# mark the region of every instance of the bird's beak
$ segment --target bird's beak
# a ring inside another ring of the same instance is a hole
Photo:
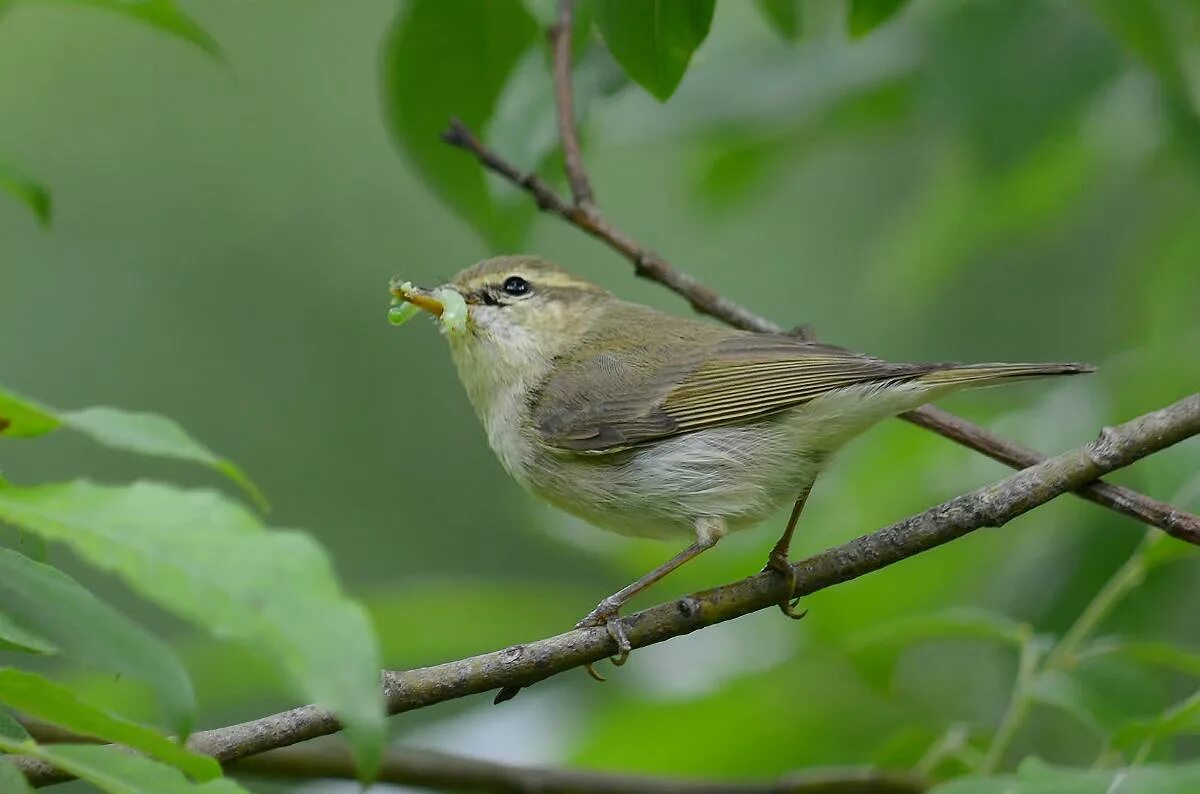
[[[394,297],[412,304],[436,317],[441,317],[445,308],[443,302],[433,297],[427,289],[413,286],[407,283],[401,284],[391,284],[391,292]]]

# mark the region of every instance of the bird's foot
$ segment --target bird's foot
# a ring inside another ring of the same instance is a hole
[[[604,626],[609,635],[617,646],[618,654],[609,658],[614,666],[621,666],[628,660],[632,647],[618,613],[620,605],[606,599],[598,604],[592,611],[575,625],[575,629],[593,627]],[[592,677],[599,681],[607,680],[596,671],[592,663],[587,663],[585,668]]]
[[[807,610],[796,610],[800,600],[799,596],[793,599],[790,594],[795,591],[796,577],[795,570],[784,555],[773,550],[768,559],[763,571],[771,570],[784,577],[787,583],[787,594],[778,605],[780,609],[787,617],[797,620],[804,618],[807,614]]]

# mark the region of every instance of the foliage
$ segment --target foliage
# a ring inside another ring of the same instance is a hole
[[[217,492],[187,490],[149,481],[114,487],[78,482],[0,488],[0,518],[29,533],[70,546],[82,559],[121,577],[140,594],[224,639],[245,642],[293,679],[298,695],[333,710],[346,725],[365,777],[371,775],[382,746],[382,709],[378,684],[379,656],[372,627],[363,610],[343,595],[322,549],[302,532],[268,531],[252,513]],[[154,688],[172,729],[185,738],[194,719],[191,683],[171,651],[60,572],[11,550],[0,549],[0,632],[8,649],[34,654],[68,654],[81,661],[128,674]],[[83,748],[9,747],[9,751],[33,754],[113,791],[137,790],[120,786],[143,785],[146,790],[241,790],[234,787],[190,786],[180,772],[201,783],[221,775],[216,762],[186,751],[152,729],[93,706],[62,685],[30,672],[0,668],[0,702],[69,730],[141,750],[180,771]],[[105,444],[146,454],[174,457],[216,467],[244,487],[250,483],[236,466],[208,451],[169,419],[102,408],[59,414],[30,401],[0,390],[0,423],[17,438],[44,435],[61,425],[77,428]]]
[[[596,4],[596,25],[609,50],[631,78],[660,100],[664,101],[672,95],[682,79],[693,54],[708,35],[716,0],[606,0]]]
[[[931,794],[1108,794],[1115,791],[1131,794],[1185,794],[1200,786],[1200,769],[1197,765],[1165,766],[1147,766],[1109,770],[1081,770],[1056,768],[1033,759],[1023,762],[1017,774],[988,777],[966,777],[934,788]]]
[[[315,147],[295,119],[260,137],[241,119],[234,135],[257,145],[205,194],[204,177],[223,170],[165,134],[156,164],[198,157],[200,176],[172,190],[190,196],[168,250],[125,256],[125,234],[156,241],[156,223],[139,217],[107,246],[82,237],[86,279],[22,262],[18,284],[48,283],[62,300],[1,365],[29,373],[28,388],[50,395],[61,378],[82,401],[126,378],[145,394],[173,375],[256,472],[276,471],[282,513],[336,529],[320,536],[351,582],[373,588],[361,607],[345,595],[327,554],[309,534],[272,529],[231,495],[143,479],[115,486],[77,479],[68,429],[102,446],[218,472],[263,510],[266,502],[243,470],[164,416],[103,407],[64,412],[0,389],[0,451],[18,450],[0,483],[0,517],[15,527],[0,551],[0,750],[34,756],[111,792],[243,790],[168,735],[313,700],[339,712],[368,775],[383,741],[376,669],[437,663],[566,629],[604,590],[662,560],[662,546],[627,545],[564,551],[520,530],[536,520],[497,473],[464,404],[439,399],[441,355],[406,349],[396,379],[364,326],[363,306],[342,299],[383,289],[378,260],[399,255],[444,272],[479,248],[416,193],[371,193],[393,163],[356,136]],[[1054,3],[759,0],[582,0],[572,34],[576,112],[603,206],[701,277],[782,321],[811,321],[833,341],[955,355],[1096,357],[1103,373],[1090,384],[970,398],[996,428],[1048,452],[1076,443],[1099,426],[1196,388],[1195,217],[1200,210],[1195,2],[1094,0]],[[636,654],[602,691],[580,680],[541,685],[505,709],[443,718],[457,733],[540,743],[516,708],[538,713],[548,760],[676,774],[749,777],[835,764],[907,768],[932,777],[940,794],[1195,790],[1200,644],[1193,612],[1197,558],[1191,550],[1084,505],[1061,505],[813,597],[804,623],[746,619]],[[594,250],[535,220],[533,204],[438,138],[454,116],[525,171],[562,179],[546,28],[557,20],[551,0],[408,0],[385,26],[339,6],[336,24],[311,8],[259,22],[253,62],[233,35],[218,48],[206,21],[253,20],[254,10],[194,8],[203,25],[172,0],[0,0],[0,33],[40,7],[60,7],[46,27],[92,24],[86,5],[167,34],[194,63],[197,49],[224,62],[241,79],[273,52],[296,81],[253,104],[270,118],[296,96],[334,109],[353,89],[325,71],[381,41],[382,120],[412,172],[493,251],[515,251],[530,238],[590,268]],[[886,424],[849,452],[819,484],[797,542],[811,552],[995,477],[999,469],[909,428]],[[723,549],[672,576],[652,598],[741,576],[762,566],[763,536],[725,540]],[[1200,504],[1195,443],[1128,472],[1132,484],[1187,508]],[[48,225],[52,206],[37,159],[0,157],[0,187]],[[203,104],[213,87],[180,82],[181,105],[143,112],[219,131],[223,116]],[[5,708],[131,749],[35,743]],[[209,343],[136,365],[98,348],[151,351],[165,338]],[[135,340],[103,335],[134,307],[154,320]],[[374,224],[403,234],[367,256],[346,256]],[[281,42],[319,29],[315,73]],[[129,460],[87,454],[79,466],[110,480]],[[105,189],[116,203],[154,179],[125,185],[126,161]],[[23,790],[15,769],[0,755],[0,791]],[[25,485],[44,453],[63,474]],[[207,248],[199,225],[207,211],[226,235]],[[396,728],[411,741],[429,739],[420,714]],[[88,371],[85,352],[126,369]],[[269,251],[280,239],[298,240],[287,256]],[[301,191],[270,165],[304,177]],[[573,538],[558,516],[542,522]],[[351,219],[323,220],[344,204]]]
[[[525,202],[499,203],[490,196],[481,172],[440,141],[439,134],[452,116],[476,128],[484,126],[492,116],[507,79],[524,53],[538,38],[537,25],[518,0],[500,0],[480,6],[467,0],[444,2],[417,2],[403,6],[385,45],[385,93],[390,119],[398,140],[426,178],[453,208],[476,224],[498,248],[517,243],[532,214]]]
[[[221,776],[220,767],[214,759],[193,753],[150,729],[116,715],[91,706],[77,698],[70,689],[32,673],[10,668],[0,668],[0,702],[27,715],[47,721],[84,736],[100,738],[141,751],[163,762],[175,766],[197,781],[206,781]]]
[[[33,653],[60,655],[75,662],[141,683],[152,692],[168,725],[181,734],[187,734],[192,727],[195,701],[187,673],[169,648],[140,626],[98,599],[63,572],[11,550],[3,549],[0,553],[0,602],[6,622],[20,633],[7,632],[4,637],[10,649]]]
[[[6,0],[0,3],[0,16],[8,11],[12,4],[39,4],[70,3],[94,7],[125,16],[184,40],[215,56],[219,53],[216,43],[207,32],[188,17],[173,0]],[[51,196],[46,188],[0,158],[0,191],[7,192],[28,206],[43,225],[49,225],[52,213]]]
[[[25,175],[13,165],[0,160],[0,190],[7,192],[26,205],[43,225],[48,225],[51,219],[52,211],[51,198],[45,187]]]
[[[246,794],[246,790],[226,777],[198,783],[191,782],[176,768],[129,753],[113,746],[100,746],[85,744],[40,744],[30,740],[16,741],[0,736],[0,751],[28,756],[49,763],[55,767],[91,783],[101,790],[113,794]]]

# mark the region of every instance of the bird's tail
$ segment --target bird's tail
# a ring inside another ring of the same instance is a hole
[[[1021,380],[1053,376],[1084,374],[1094,372],[1095,366],[1079,363],[984,363],[965,365],[961,364],[949,365],[924,374],[915,379],[917,382],[935,386],[980,387]]]

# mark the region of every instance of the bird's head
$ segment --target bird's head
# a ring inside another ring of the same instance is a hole
[[[471,391],[473,383],[490,384],[489,390],[542,374],[555,358],[576,343],[613,298],[610,293],[536,256],[500,256],[482,261],[458,273],[449,283],[431,290],[393,281],[393,296],[437,316],[463,381]]]

